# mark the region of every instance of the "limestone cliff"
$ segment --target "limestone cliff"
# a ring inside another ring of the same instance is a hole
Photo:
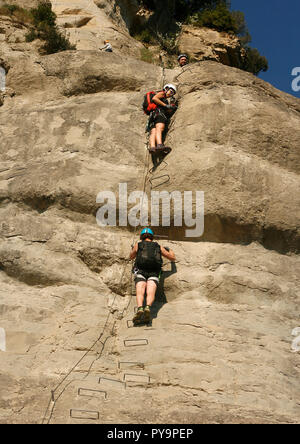
[[[181,53],[188,53],[194,61],[213,60],[232,67],[240,67],[244,56],[244,53],[239,40],[236,36],[223,32],[219,32],[215,30],[206,28],[199,28],[189,25],[184,25],[181,30],[178,40],[178,46]]]
[[[116,53],[109,54],[90,49],[39,56],[34,43],[4,41],[1,45],[0,62],[5,67],[8,92],[0,109],[0,347],[1,369],[0,392],[0,423],[177,423],[299,423],[299,353],[292,349],[293,333],[299,325],[300,273],[299,244],[299,185],[300,101],[245,72],[213,61],[198,62],[181,69],[169,70],[144,62],[120,47]],[[129,192],[143,189],[144,177],[148,196],[152,190],[205,191],[205,230],[202,238],[185,239],[184,230],[173,226],[156,230],[167,238],[160,242],[176,251],[178,264],[166,264],[153,312],[152,327],[131,328],[135,304],[131,283],[131,266],[127,260],[135,230],[127,227],[101,228],[96,224],[97,194],[106,190],[118,193],[120,183],[127,183]],[[145,118],[140,108],[145,91],[160,88],[166,81],[178,85],[179,106],[166,138],[174,150],[154,172],[146,149]],[[109,15],[103,15],[103,36],[112,25],[123,36],[123,28],[110,21]],[[53,2],[53,7],[80,9],[76,1]]]

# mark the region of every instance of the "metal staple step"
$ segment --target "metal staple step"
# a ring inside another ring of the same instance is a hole
[[[80,410],[76,409],[70,409],[70,417],[74,419],[82,419],[99,420],[100,416],[99,412],[97,411]],[[78,416],[74,416],[75,413]]]

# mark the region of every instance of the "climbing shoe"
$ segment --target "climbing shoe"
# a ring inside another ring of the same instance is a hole
[[[148,306],[146,306],[144,310],[144,323],[148,324],[149,323],[151,322],[151,314],[150,307]]]
[[[156,150],[157,153],[162,153],[167,154],[171,152],[171,148],[169,147],[167,147],[163,145],[157,145]]]
[[[153,147],[149,149],[149,151],[152,155],[153,154],[156,152],[156,148],[154,147]]]
[[[134,325],[139,325],[141,323],[144,313],[143,307],[142,307],[140,308],[139,308],[137,312],[133,318],[133,320],[132,320]]]

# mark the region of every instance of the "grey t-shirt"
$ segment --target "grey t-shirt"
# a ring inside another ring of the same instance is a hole
[[[112,47],[110,43],[108,43],[102,48],[100,49],[103,50],[107,52],[112,52]]]

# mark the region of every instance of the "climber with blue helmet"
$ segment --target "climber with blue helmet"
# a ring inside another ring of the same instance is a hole
[[[173,84],[166,84],[163,89],[163,90],[155,94],[151,100],[156,106],[156,107],[151,113],[148,126],[150,133],[149,144],[150,142],[150,153],[154,154],[162,152],[167,155],[172,149],[163,145],[163,135],[165,128],[169,121],[172,114],[176,111],[177,107],[174,103],[169,103],[169,99],[173,98],[177,92],[177,87]]]
[[[162,256],[173,262],[176,260],[174,252],[167,247],[163,247],[154,241],[154,232],[149,228],[145,228],[141,231],[140,238],[141,242],[136,243],[133,247],[130,256],[131,260],[135,259],[134,269],[136,289],[136,294],[138,310],[133,319],[134,325],[138,325],[142,322],[148,324],[151,320],[151,307],[154,302],[163,263]],[[146,305],[144,309],[144,303],[145,291],[146,293]]]

